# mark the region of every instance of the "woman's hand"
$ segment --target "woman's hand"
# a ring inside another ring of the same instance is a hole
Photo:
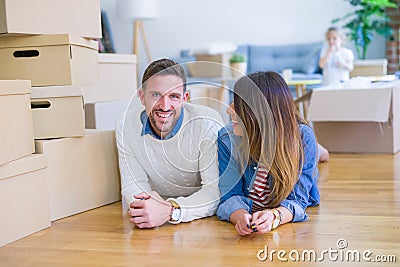
[[[247,210],[241,209],[237,210],[231,214],[230,219],[230,220],[235,226],[236,231],[241,235],[247,235],[252,233],[253,231],[250,227],[250,221],[252,216],[249,214]]]
[[[268,232],[271,231],[273,223],[274,217],[272,210],[262,210],[264,211],[259,211],[254,213],[251,218],[251,226],[255,228],[254,229],[257,234],[263,234]]]

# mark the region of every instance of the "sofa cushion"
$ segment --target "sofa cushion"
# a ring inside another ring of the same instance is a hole
[[[319,64],[319,58],[321,47],[311,50],[303,59],[302,65],[303,64],[301,73],[302,72],[306,74],[311,74],[319,72],[319,67],[318,62]]]
[[[290,45],[249,45],[248,52],[248,72],[250,73],[258,71],[273,71],[280,72],[284,69],[290,68],[295,72],[307,73],[318,68],[318,52],[322,45],[319,41],[318,43],[314,43]]]

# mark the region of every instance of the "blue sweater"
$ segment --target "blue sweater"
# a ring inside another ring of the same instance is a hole
[[[220,130],[218,134],[218,152],[219,172],[220,176],[219,187],[221,194],[221,201],[217,213],[218,219],[228,221],[233,212],[240,209],[244,209],[251,213],[252,201],[249,197],[249,192],[253,185],[256,173],[258,167],[256,162],[251,162],[246,166],[245,170],[241,172],[237,157],[233,148],[237,146],[241,141],[241,137],[234,135],[232,125],[230,124]],[[298,180],[293,189],[286,199],[281,202],[280,205],[287,208],[293,215],[293,222],[305,221],[309,218],[304,210],[309,206],[319,205],[320,199],[317,183],[318,176],[317,161],[317,144],[313,130],[307,125],[303,124],[299,124],[303,146],[304,154],[304,162]],[[269,185],[273,185],[273,177],[268,175]]]

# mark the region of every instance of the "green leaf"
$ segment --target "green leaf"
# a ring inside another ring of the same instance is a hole
[[[396,4],[391,2],[388,0],[362,0],[362,3],[364,3],[368,4],[372,6],[383,7],[397,7],[397,5]]]
[[[373,39],[375,33],[383,36],[387,38],[393,38],[393,31],[390,26],[390,18],[386,15],[385,8],[390,7],[397,7],[396,4],[387,0],[346,0],[357,9],[347,14],[342,17],[332,20],[332,23],[343,22],[343,28],[348,30],[347,34],[352,42],[353,40],[359,58],[365,58],[367,48]]]

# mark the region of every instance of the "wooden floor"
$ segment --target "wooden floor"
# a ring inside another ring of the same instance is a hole
[[[332,155],[329,163],[320,164],[320,178],[321,206],[307,209],[311,219],[307,222],[286,224],[267,234],[239,237],[231,224],[219,221],[214,217],[176,225],[166,225],[155,229],[141,230],[133,228],[121,212],[121,203],[117,203],[53,222],[52,227],[7,245],[0,248],[0,266],[166,266],[295,266],[324,266],[328,265],[347,266],[399,266],[400,256],[400,153],[396,155]],[[272,250],[280,251],[281,259],[286,259],[290,262],[284,262],[278,259],[277,253],[263,261],[265,246],[269,257]],[[307,251],[315,250],[317,262],[309,262]],[[370,249],[371,253],[365,252],[371,263],[363,261],[363,252]],[[396,263],[371,262],[376,259],[391,261],[396,260]],[[293,262],[297,251],[301,262]],[[353,262],[359,252],[361,256],[360,262]],[[307,257],[302,261],[302,254]]]

